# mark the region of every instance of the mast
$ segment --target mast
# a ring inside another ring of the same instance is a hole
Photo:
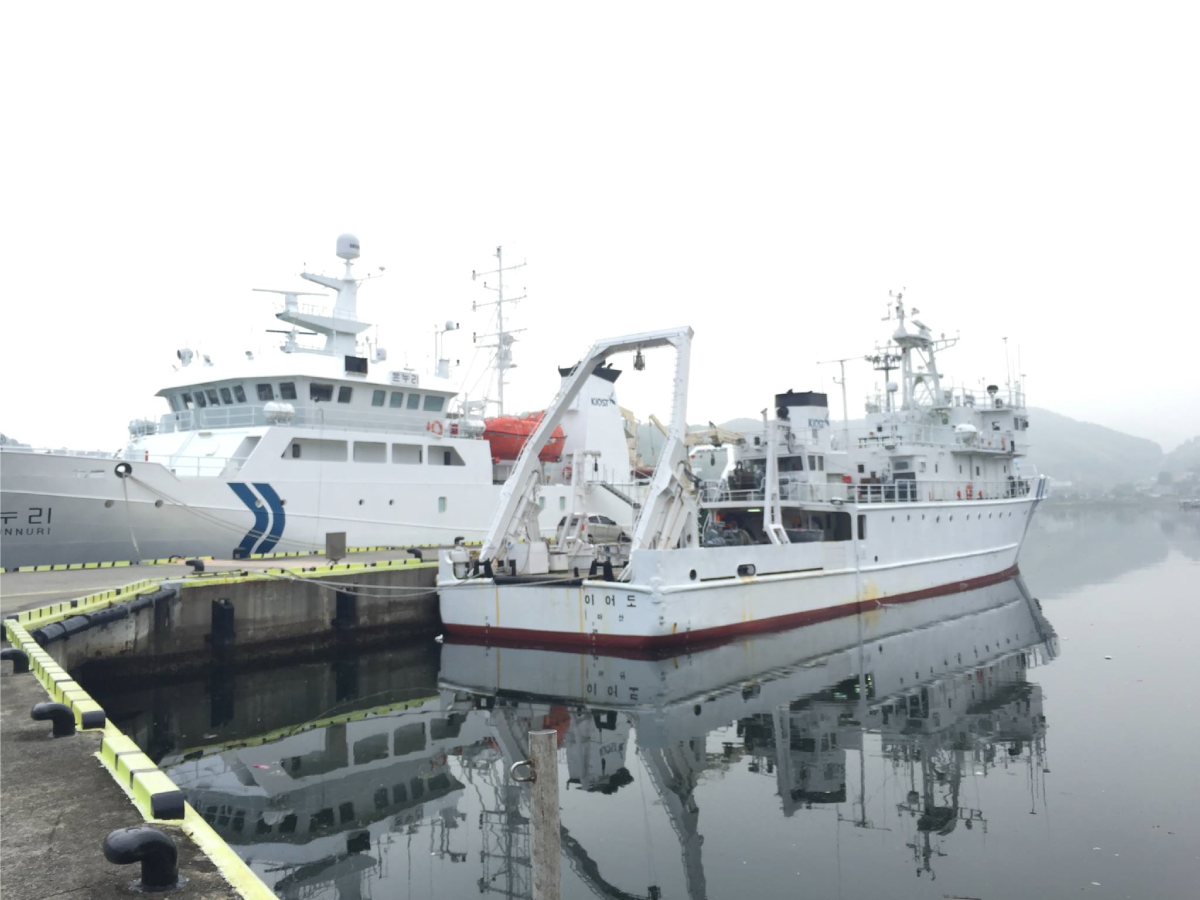
[[[494,305],[497,312],[497,332],[482,335],[483,339],[495,338],[495,343],[481,344],[480,346],[495,349],[494,366],[496,373],[496,400],[485,399],[484,403],[496,402],[499,415],[504,415],[504,389],[506,382],[505,374],[508,369],[513,367],[511,346],[516,340],[515,335],[526,329],[506,330],[504,320],[504,303],[518,303],[527,296],[523,293],[520,297],[504,298],[503,272],[524,268],[526,262],[507,267],[503,266],[502,247],[498,245],[494,255],[497,260],[497,269],[486,272],[472,271],[472,281],[478,280],[482,276],[497,275],[497,283],[494,287],[483,281],[483,287],[497,294],[496,300],[489,302],[472,304],[472,310]]]

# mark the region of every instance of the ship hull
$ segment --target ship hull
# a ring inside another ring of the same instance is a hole
[[[614,651],[641,651],[717,643],[740,635],[783,629],[837,618],[872,608],[901,604],[999,583],[1017,573],[1018,554],[1039,495],[1013,499],[969,502],[881,504],[851,511],[864,517],[864,540],[634,552],[629,583],[584,579],[555,584],[516,578],[458,580],[448,559],[443,560],[439,580],[441,611],[446,633],[467,640],[519,644],[588,646]]]
[[[181,477],[159,463],[63,454],[5,453],[0,478],[0,502],[4,516],[0,546],[0,567],[9,568],[138,560],[204,555],[225,558],[287,552],[310,552],[324,546],[326,533],[345,531],[349,547],[452,544],[456,538],[476,541],[485,535],[501,486],[477,481],[369,481],[353,476],[322,481],[302,480],[248,465],[225,476]],[[551,534],[568,499],[569,486],[549,485],[542,488],[545,505],[542,527]],[[630,528],[631,508],[606,492],[596,492],[593,512],[605,514]],[[129,466],[128,477],[118,477],[117,465]]]

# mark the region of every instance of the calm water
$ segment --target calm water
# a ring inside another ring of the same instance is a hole
[[[1041,508],[1022,557],[1022,580],[662,661],[434,644],[115,693],[110,686],[88,685],[125,729],[188,791],[191,802],[282,898],[529,896],[528,797],[505,776],[531,728],[559,731],[565,897],[1076,897],[1194,897],[1200,868],[1200,733],[1191,681],[1200,610],[1200,514],[1093,507],[1060,509]]]

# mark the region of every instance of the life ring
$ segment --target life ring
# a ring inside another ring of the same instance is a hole
[[[968,483],[966,486],[966,495],[967,499],[973,499],[974,493],[972,484]]]
[[[571,465],[566,465],[562,471],[562,475],[564,483],[568,483],[572,481],[573,470]]]
[[[130,476],[132,472],[132,466],[127,462],[119,462],[115,468],[115,474],[120,478],[126,478]]]
[[[443,423],[439,420],[435,419],[427,424],[426,428],[434,434],[438,436],[442,435],[444,430]]]

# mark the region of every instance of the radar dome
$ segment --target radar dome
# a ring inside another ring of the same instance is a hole
[[[341,234],[337,240],[337,256],[348,261],[358,258],[360,255],[360,246],[358,238],[351,234]]]

